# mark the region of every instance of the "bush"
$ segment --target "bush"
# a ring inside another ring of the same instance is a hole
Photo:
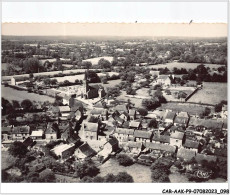
[[[143,108],[138,108],[138,110],[137,110],[141,116],[146,116],[148,114],[148,110],[147,110]]]
[[[132,177],[132,176],[125,172],[120,172],[116,177],[116,178],[115,182],[118,183],[133,183],[134,181]]]
[[[75,172],[78,177],[82,178],[86,176],[94,177],[95,176],[98,174],[100,170],[94,165],[94,163],[86,161],[82,162],[77,162],[75,165]]]
[[[11,144],[8,150],[11,155],[15,157],[24,157],[28,151],[26,146],[21,142],[17,141],[16,141],[12,144]]]
[[[120,165],[125,166],[129,166],[133,164],[133,160],[128,156],[124,154],[119,154],[118,156],[117,154],[117,159]]]

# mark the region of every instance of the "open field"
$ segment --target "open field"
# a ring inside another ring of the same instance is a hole
[[[198,115],[202,113],[204,111],[205,107],[209,107],[209,106],[196,104],[188,103],[177,103],[169,102],[165,104],[162,104],[160,108],[158,108],[159,110],[162,109],[167,109],[172,110],[176,112],[182,112],[180,111],[187,112],[190,114],[195,115],[197,114]],[[214,109],[214,107],[210,107],[213,111]]]
[[[85,74],[81,74],[77,75],[69,76],[59,77],[55,77],[51,79],[57,79],[58,82],[65,82],[63,81],[67,80],[71,82],[75,82],[76,79],[81,80],[83,80],[85,76]],[[104,76],[108,73],[110,77],[111,76],[114,74],[116,75],[119,73],[113,72],[109,72],[105,73],[97,73],[99,77]]]
[[[154,68],[158,69],[159,68],[163,68],[167,67],[169,70],[173,70],[174,67],[181,69],[181,68],[190,69],[194,69],[199,65],[202,63],[191,63],[181,62],[183,63],[175,62],[170,62],[172,63],[160,64],[159,64],[147,66],[149,68]],[[225,65],[211,64],[203,64],[206,66],[210,67],[210,69],[215,68],[217,68],[223,66]]]
[[[129,98],[133,104],[134,103],[136,108],[138,108],[142,107],[142,99],[132,97],[128,97],[126,96],[126,92],[125,91],[121,91],[121,95],[117,97],[117,100],[123,100],[127,101]]]
[[[97,65],[100,59],[104,58],[104,59],[109,61],[111,63],[113,59],[113,57],[109,56],[103,56],[105,57],[100,57],[94,58],[83,60],[84,61],[82,62],[87,61],[92,63],[92,65]]]
[[[128,167],[120,166],[116,159],[109,159],[108,161],[103,164],[99,167],[101,172],[100,172],[99,176],[104,176],[110,173],[116,175],[120,172],[126,172],[132,176],[134,180],[135,183],[151,183],[151,172],[149,167],[147,166],[136,164],[134,164]]]
[[[67,74],[72,73],[84,73],[87,69],[75,69],[71,70],[64,70],[63,72],[61,71],[44,72],[35,73],[32,75],[37,76],[46,76],[50,75],[52,76],[59,73]],[[2,76],[2,81],[6,81],[11,79],[13,77],[17,78],[18,77],[28,77],[29,79],[29,74],[23,74],[19,75],[5,76]],[[96,70],[94,69],[89,69],[90,70]],[[101,69],[96,69],[99,70]]]
[[[189,102],[203,103],[212,104],[214,105],[218,103],[223,100],[227,100],[227,83],[219,83],[209,82],[205,82],[203,83],[203,87],[202,89],[197,91],[188,101]]]
[[[29,93],[26,91],[21,91],[8,87],[6,87],[2,85],[1,88],[1,93],[2,97],[10,101],[15,100],[20,101],[24,101],[22,100],[28,99],[32,101],[39,101],[43,102],[47,101],[54,102],[54,98],[48,96],[36,94],[34,93]]]

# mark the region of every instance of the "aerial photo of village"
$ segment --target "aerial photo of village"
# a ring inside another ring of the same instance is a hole
[[[131,37],[37,36],[2,36],[1,67],[2,74],[1,85],[2,102],[1,153],[2,182],[7,183],[100,183],[123,183],[127,182],[142,183],[184,183],[206,182],[215,183],[227,181],[227,43],[227,37],[219,38],[141,37]]]

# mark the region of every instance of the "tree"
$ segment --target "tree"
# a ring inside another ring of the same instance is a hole
[[[33,107],[33,103],[28,99],[26,99],[21,102],[21,107],[25,110],[27,111],[32,109]]]
[[[101,81],[104,85],[105,84],[108,82],[107,77],[101,77]]]
[[[95,176],[99,173],[99,169],[94,165],[94,163],[86,161],[82,161],[84,162],[77,162],[75,165],[75,172],[78,177],[82,178],[86,176],[94,177]]]
[[[157,119],[150,119],[152,120],[148,123],[148,127],[151,128],[157,128],[158,124],[159,123],[155,120]]]
[[[8,150],[11,155],[15,157],[24,157],[28,151],[26,146],[21,142],[17,141],[16,141],[14,142],[13,142],[10,146]]]
[[[120,165],[125,166],[129,166],[133,164],[133,160],[128,156],[124,154],[118,154],[117,157],[117,159]]]
[[[116,176],[112,174],[107,174],[104,178],[104,182],[111,183],[115,182],[116,180]]]
[[[57,79],[53,79],[51,80],[50,81],[51,86],[52,85],[56,85],[58,83]]]
[[[151,99],[143,99],[142,102],[142,106],[148,110],[152,110],[155,109],[161,105],[158,98],[153,98]]]
[[[48,169],[46,169],[39,174],[40,178],[40,181],[43,182],[55,182],[56,180],[56,178],[54,172]]]
[[[2,99],[2,115],[11,114],[13,112],[14,108],[12,104],[7,100],[3,98]]]
[[[101,81],[99,77],[96,72],[92,71],[88,71],[88,76],[89,82],[93,83],[97,83]]]
[[[148,114],[148,110],[147,110],[143,108],[138,108],[138,110],[137,110],[141,116],[146,116]]]
[[[111,63],[107,60],[106,60],[103,58],[101,58],[98,62],[99,67],[102,69],[110,68],[111,67]]]
[[[120,89],[117,87],[108,87],[107,90],[107,96],[110,97],[116,97],[120,95]]]
[[[132,177],[132,176],[125,172],[120,172],[116,177],[116,181],[114,182],[121,183],[133,183],[134,181]]]
[[[12,104],[14,109],[16,108],[20,108],[21,107],[19,101],[15,100],[12,100]]]

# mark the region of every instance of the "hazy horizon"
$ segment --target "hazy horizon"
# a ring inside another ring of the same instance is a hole
[[[127,24],[123,23],[2,23],[2,35],[5,36],[64,36],[62,37],[81,36],[88,37],[92,36],[99,37],[97,36],[116,37],[149,37],[153,38],[157,37],[161,37],[200,38],[208,38],[227,37],[227,24],[221,23],[210,24],[208,23],[194,23],[190,24],[182,23],[171,23],[167,24],[163,23],[131,23]]]

